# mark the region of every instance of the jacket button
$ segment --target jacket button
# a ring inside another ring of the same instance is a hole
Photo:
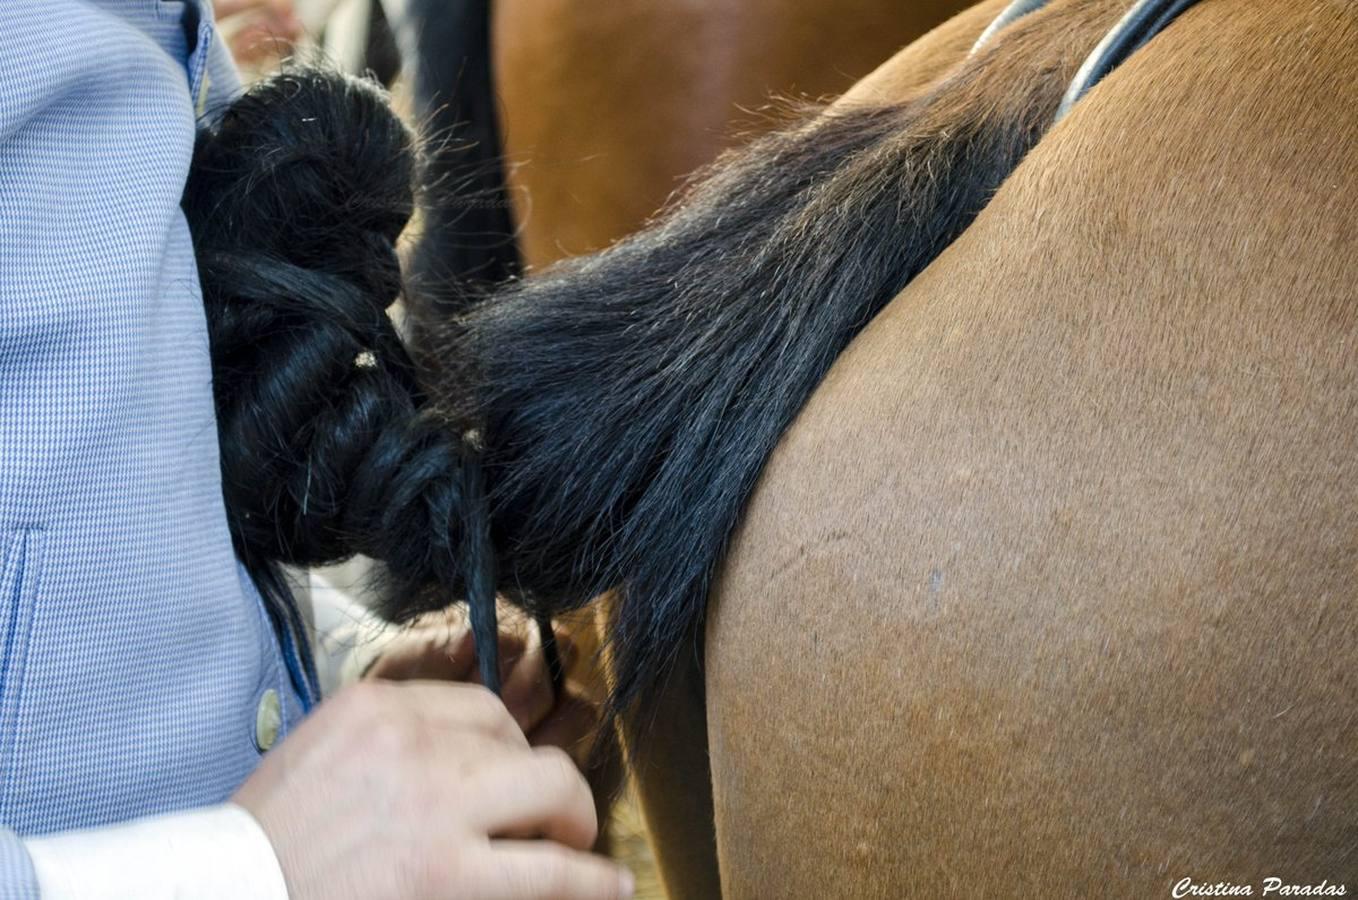
[[[276,690],[268,689],[262,695],[257,710],[255,728],[255,743],[260,752],[266,752],[276,743],[282,724],[282,714],[280,697]]]

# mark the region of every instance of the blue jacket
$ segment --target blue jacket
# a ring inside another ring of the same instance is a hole
[[[189,234],[179,206],[194,139],[195,115],[235,89],[235,71],[213,32],[207,0],[0,0],[0,897],[36,897],[29,860],[17,836],[98,825],[156,812],[223,802],[257,765],[257,708],[270,689],[282,698],[284,733],[302,714],[311,694],[295,629],[265,607],[235,560],[223,508],[206,329]]]

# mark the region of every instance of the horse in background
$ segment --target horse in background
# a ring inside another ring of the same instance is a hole
[[[1128,0],[1053,0],[975,45],[1004,4],[983,3],[904,50],[821,116],[730,154],[650,228],[596,256],[568,261],[501,291],[450,322],[430,321],[437,398],[480,422],[502,589],[529,608],[557,613],[617,587],[609,624],[616,683],[641,782],[673,811],[655,834],[681,860],[666,871],[675,896],[1145,894],[1193,881],[1334,883],[1358,877],[1358,759],[1354,752],[1358,582],[1358,199],[1358,9],[1332,0],[1207,0],[1193,5],[1053,124],[1070,82],[1129,8]]]
[[[847,0],[711,0],[677,3],[625,0],[586,4],[559,0],[408,0],[393,22],[412,81],[416,117],[424,123],[445,201],[429,209],[428,236],[412,265],[433,286],[455,277],[489,283],[572,256],[604,248],[641,227],[692,172],[711,162],[722,151],[774,127],[780,117],[765,113],[773,96],[837,96],[898,50],[967,5],[966,0]]]

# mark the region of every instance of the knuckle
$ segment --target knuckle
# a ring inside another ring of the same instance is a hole
[[[583,776],[579,771],[571,757],[561,748],[554,746],[535,747],[534,752],[543,767],[545,772],[552,782],[561,786],[573,788],[577,783],[583,784]]]
[[[467,683],[461,686],[467,703],[472,705],[473,709],[487,717],[493,714],[502,704],[497,695],[484,685]]]
[[[592,795],[585,777],[568,754],[562,749],[555,747],[542,747],[534,750],[541,768],[544,788],[553,796],[558,797],[563,804],[570,806],[582,814],[587,810],[592,819],[594,809]]]
[[[512,740],[521,737],[521,733],[511,714],[500,697],[482,685],[469,685],[468,688],[475,719],[484,729],[493,735]]]

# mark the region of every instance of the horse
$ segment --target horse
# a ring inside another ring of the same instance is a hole
[[[539,269],[565,257],[601,249],[641,227],[689,175],[726,149],[774,127],[780,116],[768,112],[771,96],[837,96],[890,55],[966,5],[962,0],[808,2],[804,0],[662,3],[632,0],[585,4],[548,0],[410,0],[392,22],[411,76],[414,113],[431,137],[433,164],[449,198],[430,207],[427,234],[411,267],[435,287],[455,278],[494,283],[523,270]]]
[[[963,13],[900,52],[821,114],[724,156],[652,225],[598,254],[562,262],[427,328],[430,393],[449,415],[477,422],[502,591],[532,610],[558,613],[613,590],[607,618],[616,703],[643,788],[672,896],[1143,895],[1299,885],[1333,895],[1358,875],[1358,759],[1354,746],[1358,649],[1358,116],[1358,7],[1336,0],[1049,0],[992,1]],[[1171,6],[1139,44],[1125,34]]]

